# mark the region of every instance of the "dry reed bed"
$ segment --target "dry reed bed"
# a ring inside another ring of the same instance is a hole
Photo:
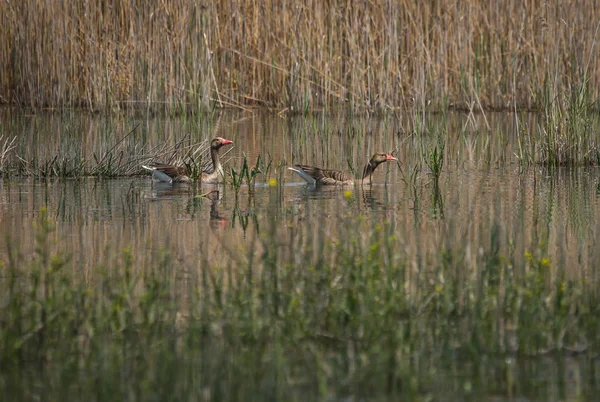
[[[587,83],[592,100],[598,97],[600,65],[597,61],[600,12],[592,0],[549,1],[501,1],[493,4],[471,0],[456,3],[378,0],[359,2],[349,0],[292,2],[263,0],[222,2],[114,0],[87,2],[22,0],[0,2],[0,102],[39,107],[85,106],[92,109],[142,107],[178,112],[217,106],[265,105],[273,108],[301,110],[342,105],[379,110],[413,105],[439,108],[448,106],[484,108],[540,107],[547,100]]]

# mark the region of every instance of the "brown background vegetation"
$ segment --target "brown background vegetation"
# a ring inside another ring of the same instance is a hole
[[[129,107],[133,105],[198,110],[211,105],[245,107],[257,105],[298,110],[344,106],[377,110],[411,106],[488,108],[537,107],[546,99],[587,83],[593,98],[598,97],[600,66],[597,60],[600,13],[593,0],[544,1],[394,1],[388,0],[286,1],[256,0],[252,1],[132,0],[78,1],[64,0],[0,1],[0,102],[37,107],[85,106],[93,109]]]

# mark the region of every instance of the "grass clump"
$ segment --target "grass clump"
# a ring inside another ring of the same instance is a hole
[[[230,173],[231,181],[237,200],[240,188],[245,180],[250,192],[252,192],[255,185],[256,178],[262,171],[260,167],[262,163],[262,158],[259,156],[254,167],[250,167],[245,153],[244,152],[242,166],[239,172],[235,167],[231,167]]]
[[[597,126],[598,120],[593,108],[595,104],[590,98],[589,89],[586,81],[582,85],[572,88],[568,94],[560,94],[554,98],[546,100],[542,111],[543,121],[540,129],[543,143],[541,149],[539,162],[549,166],[569,166],[598,164],[600,160],[600,151],[598,147],[598,136],[594,131]]]
[[[589,87],[589,80],[584,79],[582,84],[573,86],[566,90],[560,90],[554,87],[545,89],[539,115],[539,121],[535,127],[527,127],[517,118],[518,159],[522,163],[544,165],[548,167],[571,166],[569,167],[596,165],[600,163],[599,137],[596,129],[600,123],[597,111],[597,102],[591,94]]]

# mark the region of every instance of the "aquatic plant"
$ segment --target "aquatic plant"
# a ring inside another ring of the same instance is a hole
[[[582,84],[570,86],[567,90],[561,90],[554,85],[547,83],[541,96],[540,121],[534,126],[528,126],[523,122],[519,112],[515,110],[515,120],[517,128],[518,151],[516,155],[520,163],[526,165],[537,164],[549,167],[564,166],[576,166],[597,165],[600,160],[600,151],[598,147],[600,139],[596,128],[600,122],[598,115],[595,111],[597,107],[597,99],[591,96],[589,88],[589,81],[584,74]]]
[[[9,400],[44,398],[52,400],[76,394],[98,400],[163,398],[236,400],[250,393],[255,400],[287,399],[300,400],[349,396],[416,399],[434,399],[441,394],[459,399],[472,394],[514,395],[515,386],[498,382],[474,382],[466,389],[462,378],[447,380],[451,373],[468,372],[473,366],[486,379],[498,370],[514,375],[523,386],[515,388],[524,395],[554,399],[536,386],[537,376],[517,376],[519,370],[506,362],[535,361],[565,354],[585,356],[596,349],[600,341],[597,281],[570,281],[542,249],[527,251],[524,266],[518,266],[514,255],[501,255],[499,227],[491,232],[488,247],[472,254],[462,249],[441,249],[424,259],[409,262],[404,254],[392,221],[376,224],[347,212],[339,214],[344,228],[334,237],[307,223],[278,229],[274,213],[248,250],[223,248],[231,257],[227,265],[216,265],[202,256],[194,261],[180,261],[159,250],[146,267],[138,264],[137,251],[127,248],[115,254],[108,252],[95,269],[78,277],[69,256],[55,252],[54,223],[43,209],[36,227],[36,252],[32,258],[22,255],[9,238],[8,257],[0,263],[0,395]],[[580,388],[583,396],[594,392],[592,388]]]
[[[442,141],[438,141],[438,143],[434,146],[432,150],[427,151],[424,149],[422,150],[423,154],[423,158],[433,177],[435,182],[437,183],[441,174],[443,167],[444,163],[444,159],[445,143]]]
[[[574,165],[583,165],[596,164],[600,158],[600,151],[598,147],[598,135],[594,133],[593,120],[599,122],[593,109],[595,102],[590,97],[588,85],[590,80],[585,79],[582,85],[572,87],[568,93],[561,93],[551,98],[549,94],[544,99],[544,106],[542,110],[543,120],[540,130],[541,140],[538,162],[549,166]]]
[[[236,199],[242,185],[244,180],[245,180],[249,188],[251,194],[255,185],[255,181],[258,174],[262,173],[260,166],[262,162],[262,159],[260,155],[258,157],[256,163],[254,167],[250,168],[245,154],[244,152],[242,166],[239,172],[235,167],[231,167],[230,171],[231,179],[231,183],[234,189],[236,195]]]

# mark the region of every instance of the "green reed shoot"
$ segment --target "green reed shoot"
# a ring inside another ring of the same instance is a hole
[[[438,181],[442,171],[444,163],[444,159],[445,143],[443,140],[439,139],[437,143],[432,150],[427,151],[422,147],[422,153],[426,166],[428,167],[436,182]]]
[[[269,153],[267,157],[264,159],[259,156],[256,166],[259,166],[260,171],[267,182],[270,179],[271,171],[273,168],[273,158],[271,154]],[[280,164],[282,163],[280,160]]]
[[[230,171],[231,179],[231,183],[234,189],[236,195],[236,199],[243,182],[245,181],[249,188],[251,193],[255,185],[256,178],[258,174],[262,173],[260,166],[262,162],[262,159],[260,155],[258,157],[256,163],[254,167],[249,167],[247,157],[244,152],[242,166],[239,172],[233,166]]]
[[[263,165],[262,158],[261,154],[258,156],[254,167],[248,168],[246,155],[244,153],[244,162],[245,168],[243,170],[247,185],[251,188],[254,188],[256,180],[256,178],[259,174],[263,173],[260,166]]]
[[[247,169],[247,161],[245,155],[244,157],[244,163],[243,163],[241,171],[238,173],[237,169],[235,167],[231,167],[230,169],[231,183],[234,189],[235,195],[236,193],[236,199],[243,182],[245,176],[244,171],[244,169]]]

